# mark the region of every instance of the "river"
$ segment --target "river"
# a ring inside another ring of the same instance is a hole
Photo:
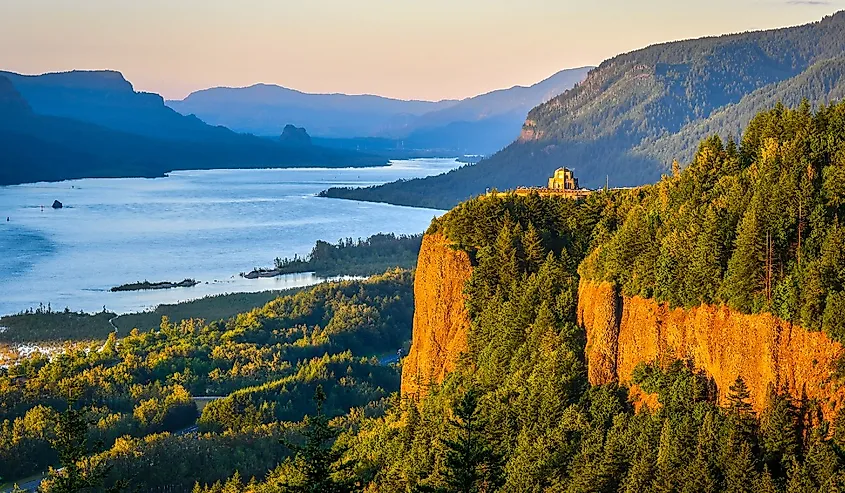
[[[440,211],[315,197],[316,192],[334,186],[363,186],[442,173],[461,165],[451,158],[393,161],[389,167],[360,169],[298,169],[179,171],[162,178],[90,179],[0,187],[0,316],[48,304],[54,309],[93,312],[106,308],[119,314],[150,309],[162,303],[173,303],[221,293],[265,291],[313,284],[321,280],[308,273],[248,281],[238,275],[259,266],[272,266],[274,257],[306,256],[317,239],[334,242],[343,237],[364,238],[379,232],[405,234],[422,233]],[[192,288],[112,293],[110,287],[137,281],[176,281],[194,277],[200,284]],[[54,211],[50,206],[57,199],[66,207]]]

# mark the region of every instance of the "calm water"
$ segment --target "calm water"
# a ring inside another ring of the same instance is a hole
[[[334,242],[343,237],[363,238],[379,232],[410,234],[422,232],[440,211],[314,197],[317,192],[332,186],[362,186],[441,173],[460,165],[452,159],[398,161],[386,168],[360,169],[238,170],[180,171],[159,179],[88,179],[54,183],[40,183],[0,188],[0,314],[11,314],[49,302],[53,309],[99,311],[104,307],[121,314],[213,294],[281,289],[311,284],[319,280],[309,274],[249,281],[237,275],[258,266],[272,266],[273,258],[307,254],[317,239]],[[202,283],[195,287],[168,290],[110,293],[110,287],[134,281],[175,281],[193,277]],[[54,210],[49,207],[55,199],[64,203],[65,209]]]

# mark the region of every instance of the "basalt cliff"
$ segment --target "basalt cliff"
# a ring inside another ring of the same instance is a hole
[[[751,393],[752,406],[758,411],[763,408],[767,391],[770,385],[795,397],[816,400],[827,415],[834,414],[845,400],[845,391],[833,377],[835,363],[843,354],[843,346],[820,332],[811,332],[768,314],[746,315],[722,306],[702,306],[688,310],[670,307],[650,299],[622,296],[613,285],[581,279],[578,296],[578,323],[586,332],[589,381],[594,385],[617,381],[624,384],[630,383],[632,372],[639,363],[680,359],[689,361],[713,379],[723,402],[731,385],[739,375],[744,379]],[[444,235],[436,234],[424,237],[418,264],[415,285],[416,306],[412,348],[404,363],[401,395],[416,398],[424,394],[429,383],[440,383],[465,350],[470,323],[465,305],[464,285],[473,271],[467,253],[451,248]]]
[[[823,332],[811,332],[768,314],[746,315],[722,306],[701,306],[691,309],[670,308],[666,304],[643,298],[622,296],[612,284],[582,280],[579,287],[578,322],[587,332],[586,352],[589,365],[589,380],[593,385],[617,381],[628,384],[635,367],[642,362],[679,359],[691,362],[715,381],[721,401],[725,399],[730,386],[740,375],[749,387],[753,407],[759,411],[764,407],[767,388],[771,385],[800,399],[805,397],[819,402],[826,414],[837,410],[845,397],[845,389],[839,387],[833,377],[835,362],[844,352],[840,343],[830,340]]]
[[[442,234],[431,234],[424,237],[419,256],[414,285],[415,305],[412,345],[408,357],[404,360],[401,387],[402,395],[417,398],[424,395],[430,383],[439,383],[454,366],[460,354],[466,350],[469,323],[464,294],[464,286],[470,277],[472,269],[469,257],[465,252],[451,248],[448,240]]]

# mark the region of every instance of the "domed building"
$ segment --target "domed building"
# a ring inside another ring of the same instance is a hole
[[[570,169],[563,167],[556,170],[554,174],[549,180],[548,185],[548,189],[553,190],[578,190],[579,188],[578,180]]]

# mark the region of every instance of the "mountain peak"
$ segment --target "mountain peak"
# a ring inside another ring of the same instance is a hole
[[[305,128],[297,127],[291,124],[287,124],[284,129],[280,137],[280,141],[285,145],[298,146],[308,146],[312,145],[311,139]]]

